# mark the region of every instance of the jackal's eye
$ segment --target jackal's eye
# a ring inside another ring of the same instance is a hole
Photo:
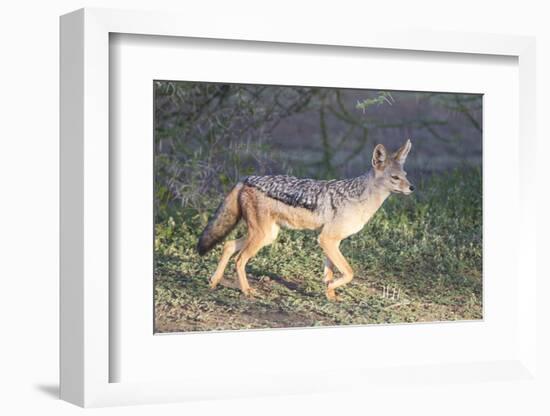
[[[393,178],[391,179],[398,180],[399,180],[399,177],[394,175],[390,176]]]

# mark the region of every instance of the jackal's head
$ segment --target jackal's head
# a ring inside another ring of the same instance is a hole
[[[404,164],[412,145],[409,139],[395,152],[390,155],[382,144],[378,144],[373,151],[372,163],[377,184],[380,186],[393,193],[401,193],[407,195],[411,194],[415,188],[408,180],[406,176],[407,175],[403,168]]]

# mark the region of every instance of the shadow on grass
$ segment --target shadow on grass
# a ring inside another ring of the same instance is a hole
[[[255,276],[256,278],[259,276],[266,276],[275,282],[286,287],[289,290],[302,292],[298,283],[292,282],[285,279],[279,275],[272,272],[267,271],[258,269],[252,267],[248,269],[248,272]]]

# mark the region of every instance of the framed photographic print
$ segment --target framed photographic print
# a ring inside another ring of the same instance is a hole
[[[419,382],[428,392],[435,383],[460,382],[479,387],[480,383],[535,381],[534,233],[530,209],[527,149],[534,143],[534,41],[529,38],[468,34],[368,31],[327,36],[320,30],[305,35],[268,26],[237,35],[224,23],[208,29],[198,23],[182,26],[172,14],[86,9],[61,17],[61,397],[82,407],[230,397],[372,389],[378,391],[399,379],[398,390]]]

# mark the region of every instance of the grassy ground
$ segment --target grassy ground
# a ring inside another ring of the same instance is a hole
[[[198,236],[206,222],[206,214],[184,209],[176,219],[172,217],[156,226],[155,314],[156,332],[242,329],[459,320],[482,318],[482,221],[481,174],[479,170],[464,169],[445,175],[435,176],[418,186],[419,190],[409,197],[392,195],[362,231],[342,242],[341,250],[355,270],[355,280],[338,291],[342,299],[339,303],[326,300],[322,274],[323,257],[314,232],[282,230],[275,244],[263,249],[247,266],[249,281],[259,294],[256,298],[249,299],[240,294],[231,261],[221,285],[213,291],[208,288],[208,279],[215,269],[221,250],[220,246],[201,259],[195,251]],[[241,224],[234,233],[242,234],[244,230]],[[220,200],[212,201],[212,211]]]

